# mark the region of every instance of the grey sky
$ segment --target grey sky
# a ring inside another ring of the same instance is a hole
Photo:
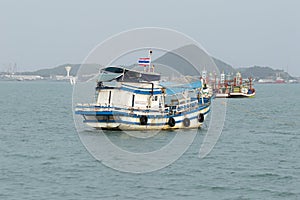
[[[210,54],[236,67],[253,65],[270,66],[280,69],[288,70],[293,75],[300,76],[300,0],[188,0],[184,1],[166,0],[123,0],[65,1],[53,0],[49,1],[31,0],[0,0],[0,71],[10,64],[16,62],[19,70],[33,70],[39,68],[44,68],[66,63],[80,63],[95,46],[108,37],[121,31],[134,28],[148,26],[171,28],[187,34],[202,44]]]

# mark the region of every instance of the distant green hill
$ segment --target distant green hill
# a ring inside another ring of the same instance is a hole
[[[242,68],[238,68],[237,70],[241,72],[244,77],[252,77],[256,79],[274,78],[279,75],[283,78],[286,79],[290,79],[294,78],[287,73],[282,70],[275,70],[269,67],[253,66],[254,67]]]
[[[215,66],[212,60],[209,56],[206,55],[208,54],[195,45],[190,44],[190,45],[183,46],[181,47],[166,53],[161,56],[152,62],[155,63],[159,66],[160,65],[160,69],[163,69],[163,66],[170,66],[173,70],[167,69],[168,71],[165,73],[168,74],[175,72],[181,75],[188,75],[192,76],[196,75],[200,75],[200,72],[204,69],[213,71]]]
[[[19,73],[17,74],[28,75],[39,75],[45,77],[50,77],[52,75],[66,75],[66,71],[65,68],[66,66],[70,66],[72,67],[70,73],[71,76],[75,76],[80,66],[80,64],[65,64],[52,68],[44,69],[36,70],[38,71],[29,72],[25,72]]]
[[[234,73],[234,74],[238,71],[242,73],[242,76],[246,78],[249,77],[256,78],[254,79],[274,78],[278,75],[285,79],[292,79],[294,78],[287,73],[282,70],[275,70],[270,67],[266,67],[256,66],[244,68],[239,68],[235,69],[235,68],[219,59],[213,57],[213,61],[214,61],[218,68],[220,73],[224,72],[226,74],[230,73]],[[32,75],[39,75],[44,77],[48,77],[56,75],[66,75],[65,66],[72,66],[70,73],[71,76],[76,76],[77,72],[82,64],[64,64],[53,68],[36,70],[38,71],[28,72],[17,73],[15,74]],[[156,62],[161,63],[166,63],[173,66],[178,66],[177,69],[179,72],[184,72],[188,74],[197,74],[191,67],[189,72],[179,70],[182,70],[181,66],[191,65],[184,60],[178,60],[173,54],[167,54],[157,59]],[[84,64],[84,71],[90,73],[96,73],[100,68],[100,64]]]
[[[66,74],[65,66],[71,66],[70,75],[72,76],[76,76],[77,73],[81,65],[82,64],[64,64],[53,68],[43,69],[31,72],[26,72],[18,73],[16,74],[29,75],[39,75],[44,77],[48,77],[56,75],[60,75],[65,76]],[[85,64],[83,65],[85,69],[88,69],[90,68],[90,71],[97,71],[100,67],[100,65],[96,64]],[[88,70],[84,70],[86,71]]]

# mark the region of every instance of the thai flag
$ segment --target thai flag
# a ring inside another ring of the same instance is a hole
[[[150,62],[151,62],[150,58],[139,58],[138,63],[140,66],[145,66],[143,67],[150,66]]]

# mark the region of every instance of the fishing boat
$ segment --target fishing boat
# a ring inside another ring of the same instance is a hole
[[[278,74],[275,81],[276,84],[282,84],[286,83],[285,79],[284,79],[279,75],[281,74]]]
[[[275,80],[271,79],[260,79],[259,78],[258,83],[262,84],[266,84],[275,83]]]
[[[254,88],[253,87],[252,80],[251,76],[249,79],[245,80],[242,79],[241,73],[238,72],[234,78],[233,80],[226,80],[226,77],[224,73],[221,74],[220,80],[216,94],[215,93],[216,98],[250,98],[254,97],[256,93]]]
[[[139,71],[117,66],[110,66],[101,70],[95,91],[95,98],[96,102],[92,104],[77,104],[75,110],[75,114],[83,116],[83,123],[91,127],[102,129],[119,130],[143,130],[193,128],[199,128],[205,120],[210,110],[211,96],[203,95],[203,84],[199,77],[184,77],[185,81],[178,79],[176,82],[172,81],[164,82],[160,80],[161,75],[152,70],[144,71]],[[150,64],[146,63],[151,70]]]

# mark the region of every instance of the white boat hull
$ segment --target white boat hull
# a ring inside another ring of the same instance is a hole
[[[83,122],[87,125],[94,128],[102,129],[106,129],[131,130],[160,130],[179,129],[184,128],[188,129],[195,128],[200,128],[203,122],[206,118],[210,110],[209,104],[206,106],[202,106],[197,109],[188,111],[183,113],[175,113],[170,115],[165,113],[151,112],[141,112],[143,111],[131,112],[132,111],[125,112],[115,111],[111,112],[111,115],[101,115],[102,112],[108,112],[108,109],[99,111],[99,109],[95,112],[91,106],[90,111],[77,110],[77,114],[83,115],[85,119]],[[141,117],[147,118],[146,122],[145,124],[141,123]],[[99,112],[99,114],[96,113]]]
[[[214,96],[217,98],[228,98],[229,96],[229,94],[218,93]]]
[[[244,93],[230,93],[228,94],[218,93],[214,96],[217,98],[250,98],[255,97],[255,92],[250,94]]]

